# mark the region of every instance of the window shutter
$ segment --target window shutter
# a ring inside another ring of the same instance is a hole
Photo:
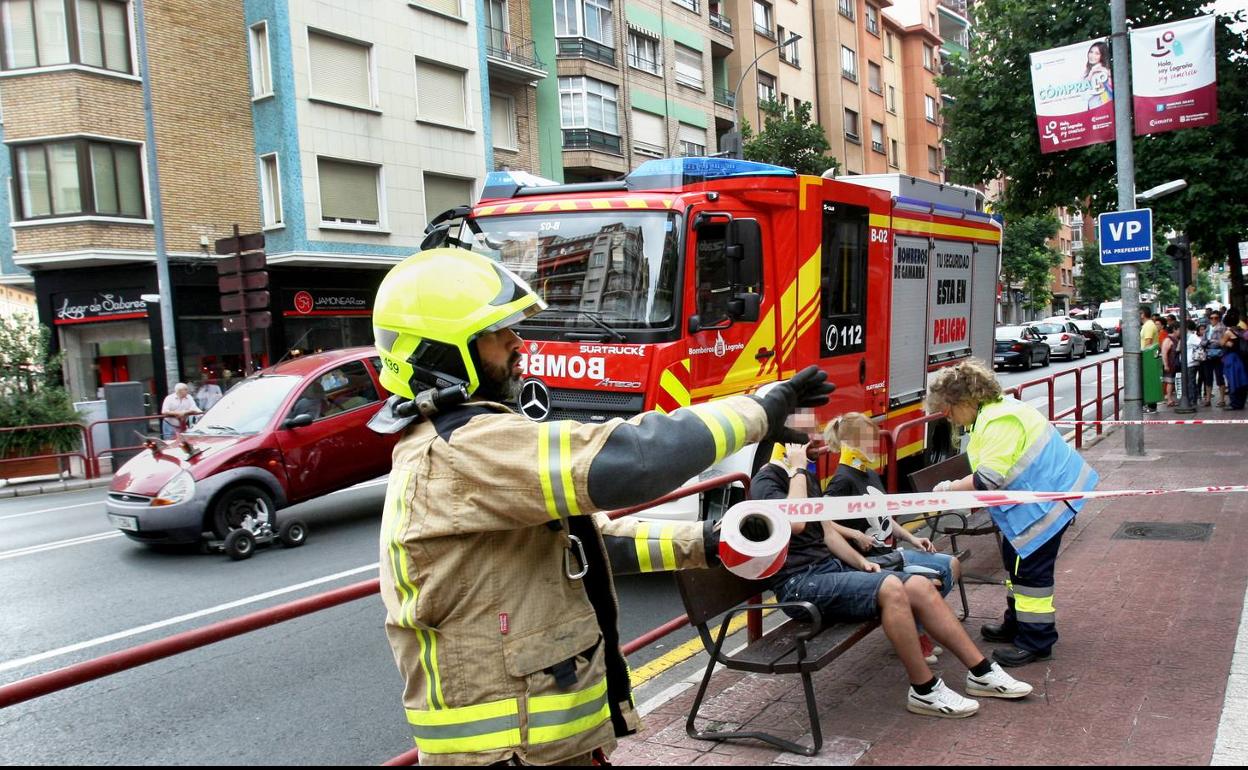
[[[696,145],[702,147],[706,147],[706,130],[702,128],[682,123],[680,123],[678,131],[679,141],[685,143]]]
[[[110,70],[126,72],[131,71],[128,40],[129,21],[126,3],[108,2],[101,7],[103,22],[103,39],[105,66]]]
[[[315,33],[309,32],[308,37],[310,49],[312,93],[316,96],[343,103],[371,107],[373,103],[371,94],[369,64],[369,50],[366,46]]]
[[[460,70],[447,68],[427,62],[417,61],[416,65],[417,77],[418,113],[420,117],[458,125],[466,125],[464,73]]]
[[[703,82],[703,62],[701,52],[679,44],[675,44],[676,58],[676,75],[684,82],[701,86]]]
[[[430,219],[449,209],[471,203],[472,189],[472,184],[470,180],[441,176],[430,174],[424,174],[425,187],[426,219]]]
[[[649,154],[657,153],[661,155],[666,155],[668,151],[667,147],[665,118],[654,114],[634,109],[632,113],[632,128],[634,144],[634,149]]]
[[[102,36],[99,21],[99,8],[97,0],[77,0],[77,11],[78,33],[80,56],[82,63],[103,68],[105,63],[102,42]]]
[[[453,16],[457,17],[461,16],[459,0],[417,0],[416,5],[425,7]]]
[[[513,111],[513,102],[505,97],[491,94],[491,126],[493,147],[511,149],[517,146],[515,118]]]
[[[378,167],[322,159],[318,159],[319,181],[321,200],[321,216],[323,221],[346,220],[375,224],[379,222],[378,189]]]

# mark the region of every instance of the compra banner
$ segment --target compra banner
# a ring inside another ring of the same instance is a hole
[[[1215,41],[1215,17],[1210,15],[1134,30],[1130,34],[1135,134],[1143,135],[1215,124],[1217,120],[1217,99]]]
[[[1050,153],[1115,140],[1115,129],[1113,96],[1114,92],[1110,61],[1110,49],[1106,39],[1100,39],[1030,54],[1034,99],[1042,153]]]

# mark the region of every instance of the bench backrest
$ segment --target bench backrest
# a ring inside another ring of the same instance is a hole
[[[768,590],[769,581],[753,581],[738,577],[722,566],[709,569],[682,570],[674,573],[685,608],[693,625],[701,625],[747,600]]]
[[[930,492],[939,481],[960,479],[972,473],[967,454],[963,453],[908,475],[915,492]]]

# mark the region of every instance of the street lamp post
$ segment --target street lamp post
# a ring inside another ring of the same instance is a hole
[[[788,39],[780,42],[757,55],[751,63],[743,70],[733,94],[733,107],[734,111],[732,129],[725,136],[724,144],[727,144],[726,154],[737,159],[743,159],[743,144],[738,132],[739,116],[739,92],[749,71],[754,68],[759,60],[764,56],[775,50],[795,43],[803,37],[799,34],[793,33]]]

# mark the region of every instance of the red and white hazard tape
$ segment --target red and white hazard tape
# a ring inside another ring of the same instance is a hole
[[[1248,419],[1210,420],[1202,420],[1195,420],[1056,420],[1050,422],[1054,425],[1179,425],[1225,425],[1248,424]]]
[[[721,526],[720,559],[729,570],[747,579],[762,579],[775,574],[784,563],[791,533],[790,522],[834,521],[875,516],[924,513],[1019,504],[1194,493],[1248,492],[1248,484],[1168,489],[1091,491],[1087,492],[986,491],[914,493],[852,497],[826,497],[790,500],[746,501],[735,505],[726,512]],[[741,528],[746,519],[756,519],[767,526],[768,536],[762,541],[751,540],[742,533]]]

